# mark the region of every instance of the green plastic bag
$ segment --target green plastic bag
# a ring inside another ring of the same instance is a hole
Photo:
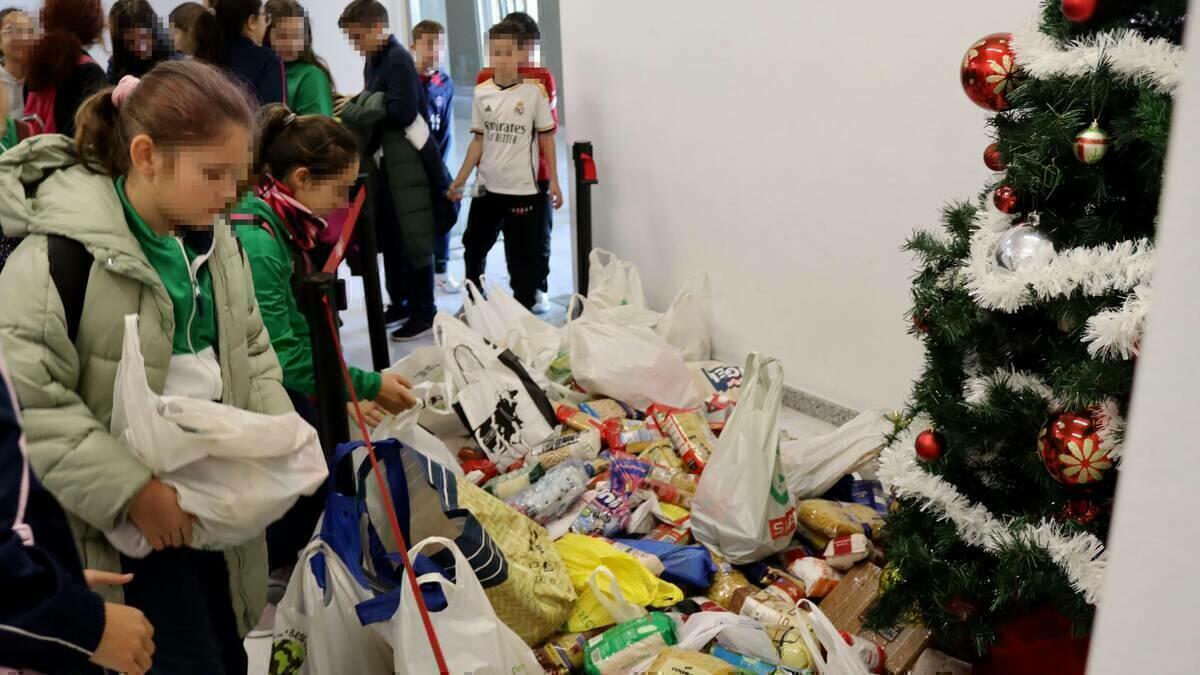
[[[612,675],[629,672],[632,667],[658,654],[663,648],[676,644],[673,621],[665,614],[657,611],[644,616],[618,625],[589,641],[585,650],[585,670],[588,675]]]

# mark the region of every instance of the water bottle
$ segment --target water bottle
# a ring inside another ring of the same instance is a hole
[[[477,182],[459,189],[454,193],[463,199],[479,197],[483,196],[487,194],[487,190],[485,185]]]
[[[545,525],[565,514],[570,508],[585,492],[590,480],[595,473],[595,468],[587,462],[575,459],[561,463],[550,470],[530,488],[506,501],[509,505],[540,524]]]

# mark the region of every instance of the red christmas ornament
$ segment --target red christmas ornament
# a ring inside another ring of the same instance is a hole
[[[927,334],[929,331],[929,326],[925,320],[928,318],[929,312],[928,308],[920,311],[914,311],[912,318],[912,322],[915,329],[922,334]]]
[[[983,155],[985,164],[990,170],[999,172],[1005,170],[1005,165],[999,151],[997,143],[993,142],[987,146]]]
[[[1062,0],[1061,6],[1063,15],[1070,21],[1077,23],[1089,21],[1094,15],[1099,4],[1099,0]]]
[[[927,429],[919,434],[915,441],[915,447],[918,457],[924,461],[929,462],[935,461],[941,458],[944,448],[944,439],[941,434],[931,429]]]
[[[967,621],[979,614],[980,607],[979,603],[956,596],[947,601],[943,607],[948,613],[956,617],[961,621]]]
[[[976,41],[967,51],[961,64],[960,77],[963,88],[968,97],[979,106],[989,110],[999,112],[1008,108],[1007,96],[1015,84],[1016,65],[1011,47],[1011,33],[995,33]]]
[[[1015,191],[1011,186],[1005,185],[1000,185],[994,192],[993,200],[996,207],[1003,213],[1010,214],[1016,210],[1018,203],[1018,197]]]
[[[1060,520],[1068,520],[1073,521],[1084,527],[1090,526],[1104,513],[1105,507],[1092,500],[1084,498],[1076,498],[1068,501],[1059,514]]]
[[[1070,413],[1062,413],[1052,418],[1047,426],[1040,433],[1038,441],[1038,452],[1050,475],[1058,482],[1074,486],[1087,486],[1104,480],[1115,464],[1106,449],[1102,447],[1095,423],[1090,416]]]

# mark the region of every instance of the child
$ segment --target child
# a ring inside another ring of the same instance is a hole
[[[353,0],[343,12],[338,22],[358,52],[365,56],[364,93],[352,100],[344,98],[334,109],[343,120],[368,138],[367,154],[372,155],[381,147],[384,161],[379,169],[378,233],[384,257],[387,288],[393,304],[390,319],[400,319],[407,314],[409,320],[390,336],[395,341],[410,341],[430,333],[436,309],[434,302],[434,238],[440,221],[435,212],[434,192],[440,196],[449,180],[424,115],[423,92],[412,57],[389,31],[387,10],[376,0]]]
[[[261,0],[212,0],[209,11],[202,13],[195,22],[192,33],[197,58],[222,68],[235,78],[245,84],[257,97],[259,105],[275,102],[286,102],[284,67],[275,52],[262,45],[269,22]]]
[[[486,258],[502,229],[505,236],[505,251],[514,297],[527,308],[534,308],[539,284],[547,273],[546,260],[540,253],[542,212],[549,205],[540,196],[535,179],[538,165],[538,149],[548,157],[554,157],[553,121],[547,100],[538,85],[521,81],[518,69],[521,28],[514,23],[500,22],[489,31],[489,51],[494,77],[475,87],[472,109],[472,131],[474,135],[463,164],[450,190],[453,197],[461,199],[463,187],[476,165],[488,194],[473,199],[464,238],[467,279],[478,285],[485,270]],[[555,167],[550,163],[548,188],[555,208],[562,207],[562,198]]]
[[[0,354],[0,586],[6,589],[5,601],[0,606],[0,673],[7,668],[32,668],[44,672],[98,673],[100,666],[125,673],[145,673],[150,666],[154,648],[151,626],[139,609],[105,602],[88,587],[101,584],[125,584],[131,577],[82,569],[65,513],[51,494],[44,488],[30,469],[16,395],[3,358]]]
[[[266,585],[266,547],[262,536],[221,552],[189,549],[193,517],[181,509],[175,490],[157,479],[109,430],[115,380],[123,343],[124,315],[136,313],[149,384],[156,392],[214,400],[252,412],[277,415],[294,410],[282,385],[282,374],[256,306],[250,270],[226,223],[211,223],[237,197],[250,165],[255,122],[252,104],[242,90],[216,69],[197,60],[161,63],[139,83],[132,77],[89,98],[80,110],[76,141],[57,135],[43,136],[0,157],[0,190],[6,230],[23,227],[26,235],[0,276],[0,348],[8,359],[23,407],[30,458],[42,481],[68,512],[76,542],[87,567],[135,574],[123,589],[125,603],[141,610],[154,626],[156,673],[246,673],[247,659],[241,640],[262,614]],[[118,555],[103,534],[127,516],[156,550],[139,561]],[[122,589],[106,589],[106,599],[120,602]]]
[[[306,11],[294,0],[267,0],[266,11],[271,20],[265,44],[273,49],[286,66],[287,106],[298,115],[315,114],[333,116],[332,80],[328,65],[313,52],[311,29]]]
[[[184,2],[169,13],[169,20],[172,42],[179,55],[191,57],[195,52],[195,46],[192,31],[195,23],[201,14],[206,12],[205,7],[198,2]]]
[[[504,21],[514,23],[521,27],[519,72],[522,79],[539,85],[547,98],[556,129],[558,122],[556,86],[554,77],[550,70],[538,65],[537,50],[540,37],[540,27],[528,13],[517,11],[504,16]],[[544,265],[547,275],[541,278],[534,311],[540,314],[549,311],[550,307],[547,292],[553,218],[552,209],[543,208],[540,254],[544,260]],[[539,193],[546,197],[549,191],[549,164],[556,164],[556,159],[539,152],[538,183]],[[477,78],[477,85],[493,77],[492,68],[483,68]]]
[[[420,78],[425,89],[426,109],[431,133],[437,143],[443,162],[447,159],[452,144],[454,83],[450,75],[439,67],[444,46],[445,29],[439,22],[425,19],[413,27],[411,48]],[[444,292],[454,294],[461,292],[461,283],[448,271],[450,235],[450,228],[435,237],[435,285]]]
[[[8,94],[8,105],[4,110],[8,117],[18,119],[24,115],[24,82],[29,51],[36,40],[36,33],[31,17],[24,10],[17,7],[8,7],[0,11],[0,77],[0,85]]]
[[[109,27],[112,38],[112,55],[109,62],[108,73],[109,83],[116,85],[126,74],[141,78],[158,63],[171,59],[171,52],[161,29],[158,16],[147,0],[116,0],[109,13]]]
[[[42,121],[44,132],[73,136],[75,129],[75,114],[84,100],[107,85],[107,78],[103,69],[88,56],[86,50],[101,39],[104,28],[104,14],[100,0],[46,0],[41,11],[43,34],[30,51],[26,74],[26,115],[35,115]]]
[[[265,171],[254,196],[244,199],[236,211],[237,233],[250,263],[259,310],[283,370],[284,386],[310,399],[316,395],[310,328],[293,292],[294,279],[318,269],[325,262],[310,255],[317,246],[317,234],[326,224],[320,219],[343,206],[359,172],[358,147],[354,134],[330,117],[295,114],[280,104],[263,107],[259,114],[260,145],[257,155]],[[271,570],[285,569],[309,540],[321,511],[325,496],[302,497],[291,513],[267,531]],[[372,425],[378,424],[386,413],[403,411],[415,403],[405,378],[391,374],[349,369],[357,396],[368,403],[362,407]]]

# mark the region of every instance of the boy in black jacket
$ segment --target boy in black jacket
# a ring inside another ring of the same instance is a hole
[[[46,673],[99,673],[101,667],[124,673],[143,675],[151,666],[153,629],[139,609],[105,602],[88,588],[97,584],[127,583],[133,576],[83,571],[65,513],[51,494],[43,488],[30,469],[16,399],[5,365],[0,355],[0,590],[0,673],[12,669],[29,669]]]

